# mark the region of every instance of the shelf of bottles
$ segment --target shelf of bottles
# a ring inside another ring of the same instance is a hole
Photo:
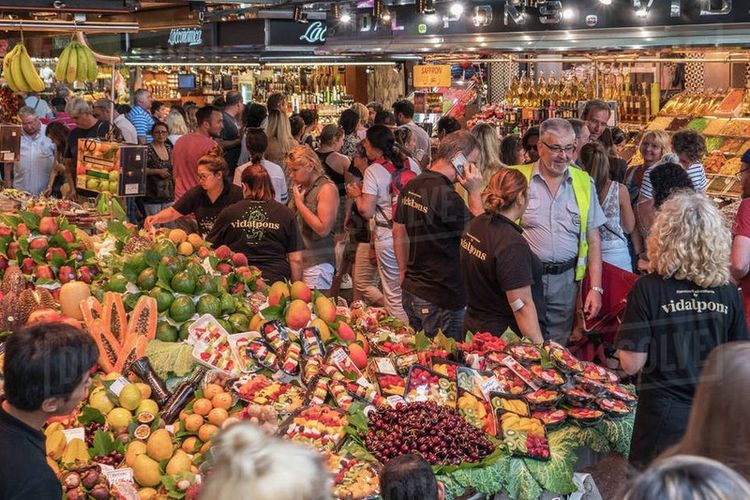
[[[173,68],[156,71],[145,71],[142,85],[150,91],[154,100],[171,101],[179,101],[183,93],[198,94],[216,97],[222,95],[229,90],[238,90],[238,74],[234,72],[230,73],[227,71],[215,72],[208,69],[193,71],[196,77],[196,88],[191,90],[178,88],[179,73],[189,73],[189,71]]]
[[[501,103],[488,105],[482,111],[478,120],[492,123],[504,134],[516,132],[522,133],[527,129],[551,117],[568,118],[577,118],[579,114],[579,102],[596,98],[616,101],[618,105],[617,113],[618,121],[641,126],[646,125],[652,114],[651,90],[646,82],[635,83],[626,68],[609,68],[605,67],[596,76],[592,70],[584,72],[570,70],[562,72],[559,77],[551,73],[548,78],[540,71],[537,78],[533,72],[527,75],[525,71],[519,76],[513,79],[507,91],[505,99]]]
[[[272,71],[264,72],[256,80],[254,99],[259,102],[264,102],[271,93],[280,92],[285,94],[291,111],[296,113],[303,109],[317,109],[321,123],[326,123],[338,117],[342,111],[350,107],[354,101],[353,97],[347,93],[346,84],[342,75],[335,67],[325,66],[313,68],[285,67],[276,68]]]

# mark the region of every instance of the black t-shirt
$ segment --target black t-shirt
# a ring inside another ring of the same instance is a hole
[[[721,344],[737,340],[749,340],[742,303],[737,287],[731,284],[712,288],[702,288],[691,282],[672,278],[665,279],[653,273],[638,279],[628,297],[624,320],[618,333],[617,348],[632,352],[647,353],[648,357],[642,372],[640,394],[652,397],[666,397],[687,403],[691,403],[703,363],[712,349]]]
[[[105,139],[110,129],[110,123],[99,120],[91,127],[87,129],[78,127],[72,130],[69,134],[65,150],[63,154],[63,158],[72,160],[72,177],[75,185],[77,178],[78,139]],[[83,189],[77,188],[77,193],[82,196],[95,197],[99,193]],[[122,142],[122,137],[118,128],[114,127],[112,140],[116,142]]]
[[[34,429],[7,413],[0,407],[0,500],[59,500],[62,496],[62,489],[61,484],[46,461],[45,436],[41,431]]]
[[[200,185],[192,187],[181,197],[174,203],[173,208],[182,215],[194,214],[199,227],[202,234],[208,234],[211,230],[215,220],[223,209],[243,199],[242,190],[239,186],[234,185],[230,183],[225,183],[223,191],[216,200],[212,203],[207,193]]]
[[[456,192],[450,180],[442,174],[427,170],[409,182],[399,194],[394,221],[405,225],[409,238],[409,252],[406,273],[402,288],[424,300],[445,309],[455,310],[465,307],[466,299],[459,263],[460,240],[467,223],[471,220],[472,216],[463,200]]]
[[[222,140],[229,141],[237,140],[240,136],[240,132],[236,122],[230,115],[225,112],[222,112],[223,118],[223,128],[220,137]],[[231,174],[236,169],[241,152],[241,146],[239,144],[230,148],[225,148],[223,155]]]
[[[241,252],[247,256],[250,264],[256,266],[261,270],[263,278],[269,283],[291,279],[291,270],[287,257],[288,253],[303,250],[304,246],[298,226],[290,209],[275,201],[256,201],[245,199],[226,208],[219,214],[207,238],[214,246],[227,245],[235,252]]]
[[[530,286],[534,304],[527,304],[523,307],[535,306],[544,333],[545,307],[542,278],[542,263],[531,250],[522,233],[522,228],[502,215],[481,214],[469,223],[461,240],[461,269],[464,282],[471,284],[467,288],[467,308],[465,320],[472,325],[476,324],[482,327],[481,331],[488,331],[499,336],[509,327],[519,334],[520,332],[506,295],[507,291]]]

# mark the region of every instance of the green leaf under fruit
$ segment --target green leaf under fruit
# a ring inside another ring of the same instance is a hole
[[[264,318],[269,321],[272,320],[282,319],[284,316],[284,307],[280,306],[271,306],[264,309],[261,312]]]
[[[114,236],[116,240],[121,242],[126,243],[131,236],[131,232],[123,223],[118,220],[111,220],[107,222],[107,231]]]
[[[98,410],[90,406],[84,406],[78,418],[79,423],[84,424],[84,425],[92,422],[96,422],[102,424],[106,422],[104,415]]]
[[[88,450],[90,457],[94,457],[107,455],[113,451],[123,452],[125,451],[122,443],[114,439],[110,433],[98,429],[94,437],[93,444]]]
[[[30,230],[38,230],[39,224],[41,217],[38,215],[30,212],[24,211],[19,211],[18,214],[22,221],[27,225]]]

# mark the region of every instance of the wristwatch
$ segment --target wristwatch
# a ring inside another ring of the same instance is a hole
[[[603,296],[604,292],[603,288],[599,287],[591,287],[591,290],[598,292],[601,296],[602,294]]]

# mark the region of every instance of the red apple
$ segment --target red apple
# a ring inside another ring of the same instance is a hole
[[[224,262],[217,264],[217,271],[218,271],[222,274],[227,275],[232,272],[232,266],[228,263]]]
[[[30,231],[28,227],[23,223],[19,223],[16,229],[16,234],[18,237],[31,234],[30,233]]]
[[[17,241],[14,241],[10,242],[7,248],[7,255],[9,259],[15,259],[17,255],[19,248],[19,244]]]
[[[239,283],[232,287],[232,288],[230,293],[235,294],[244,294],[245,290],[245,286],[243,283]]]
[[[39,233],[46,235],[55,235],[58,231],[58,225],[57,220],[53,217],[47,216],[41,218],[39,225]]]
[[[29,245],[29,249],[31,250],[44,249],[48,246],[48,243],[47,238],[41,237],[30,240]]]
[[[73,233],[69,230],[65,230],[61,231],[60,234],[67,243],[71,243],[75,241],[75,237]]]
[[[47,279],[52,280],[54,279],[54,275],[52,271],[51,267],[45,264],[46,265],[38,265],[35,270],[34,274],[36,278],[43,278]]]
[[[203,246],[198,248],[197,252],[197,256],[203,259],[209,256],[210,254],[210,250],[206,247]]]
[[[92,277],[92,273],[91,269],[87,266],[81,266],[78,270],[79,275],[79,279],[84,282],[89,284],[93,281]]]
[[[75,270],[72,266],[61,266],[58,272],[58,277],[59,281],[63,284],[76,279],[76,275]]]
[[[0,237],[3,237],[11,235],[12,233],[11,229],[5,226],[0,226]]]
[[[67,255],[63,249],[57,247],[53,247],[48,249],[45,256],[47,261],[52,261],[55,255],[59,255],[63,260],[67,260]]]
[[[36,265],[33,259],[29,257],[25,258],[24,258],[21,265],[21,269],[24,274],[32,274],[36,266]]]

